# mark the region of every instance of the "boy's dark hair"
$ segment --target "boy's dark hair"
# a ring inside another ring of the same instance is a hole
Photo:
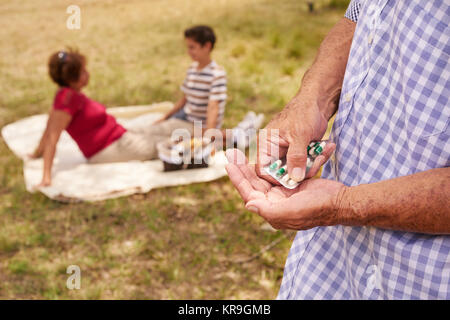
[[[65,51],[59,51],[55,53],[50,56],[48,64],[49,70],[49,74],[52,80],[60,86],[64,87],[68,87],[71,82],[75,82],[79,79],[83,64],[86,62],[86,58],[76,50],[70,48]]]
[[[204,25],[200,25],[185,29],[184,34],[185,38],[189,38],[194,40],[195,42],[199,43],[203,46],[208,42],[212,43],[211,44],[211,51],[214,47],[214,45],[216,41],[216,37],[212,28],[208,26]]]

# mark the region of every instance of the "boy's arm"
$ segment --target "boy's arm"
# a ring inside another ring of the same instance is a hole
[[[213,129],[217,128],[217,123],[220,110],[220,102],[227,100],[227,80],[226,73],[224,69],[220,68],[216,72],[214,79],[212,80],[210,94],[207,109],[207,116],[206,129]]]
[[[156,123],[166,120],[173,116],[175,114],[186,104],[187,100],[185,94],[183,94],[182,98],[181,98],[176,102],[171,110],[164,115],[162,119],[158,120]]]
[[[210,129],[218,127],[217,126],[217,120],[219,113],[219,101],[215,100],[209,100],[207,108],[207,114],[206,129]]]

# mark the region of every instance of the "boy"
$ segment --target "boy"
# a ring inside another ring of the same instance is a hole
[[[187,29],[184,33],[186,46],[189,54],[193,62],[187,71],[186,77],[181,87],[183,94],[182,98],[176,102],[174,106],[162,119],[158,120],[155,124],[160,124],[169,119],[178,119],[190,122],[198,121],[202,122],[203,132],[208,129],[220,129],[222,126],[227,96],[227,82],[226,73],[223,67],[219,66],[211,57],[211,53],[214,47],[216,41],[216,37],[212,29],[208,26],[200,25]],[[234,142],[251,129],[258,129],[261,124],[263,118],[262,114],[258,117],[251,111],[240,124],[236,128],[232,130],[232,138]],[[225,130],[221,130],[225,142],[226,137]]]

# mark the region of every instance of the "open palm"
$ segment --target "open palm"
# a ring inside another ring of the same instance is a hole
[[[335,224],[338,218],[339,196],[340,192],[346,189],[344,185],[338,182],[324,179],[309,179],[304,181],[296,188],[291,190],[283,187],[274,185],[267,181],[259,177],[256,173],[254,165],[248,164],[247,160],[242,152],[236,149],[231,149],[227,151],[227,156],[229,163],[226,168],[231,181],[238,191],[246,204],[247,209],[257,212],[273,226],[278,229],[294,229],[296,230],[307,229],[317,226]]]

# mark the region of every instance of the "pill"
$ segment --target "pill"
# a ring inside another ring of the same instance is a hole
[[[318,155],[322,153],[323,149],[323,147],[319,145],[320,146],[315,147],[314,152],[317,156]]]
[[[308,145],[307,149],[307,153],[309,153],[310,150],[315,146],[316,142],[312,142]]]
[[[269,168],[271,169],[269,170],[276,170],[281,164],[282,163],[281,160],[277,160],[277,161],[271,164]]]
[[[297,182],[291,179],[288,181],[288,185],[291,186],[293,186],[297,184]]]
[[[286,165],[284,166],[277,171],[276,175],[279,177],[281,177],[284,173],[285,175],[287,167]]]
[[[284,175],[281,179],[282,182],[287,183],[289,179],[290,179],[288,174]]]

